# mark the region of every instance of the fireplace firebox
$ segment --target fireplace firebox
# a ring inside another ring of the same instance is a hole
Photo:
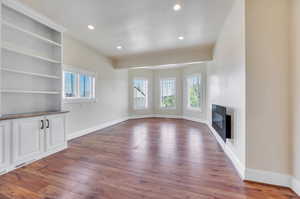
[[[212,107],[212,126],[224,141],[225,143],[226,141],[226,139],[231,139],[231,116],[227,114],[227,108],[223,106],[213,104]]]

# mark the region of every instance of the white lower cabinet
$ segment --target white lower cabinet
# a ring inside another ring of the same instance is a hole
[[[33,161],[40,156],[43,152],[44,126],[44,117],[38,117],[34,118],[24,119],[13,120],[13,134],[12,138],[13,162],[16,167],[18,167],[27,162]]]
[[[5,173],[10,163],[9,155],[10,149],[10,122],[4,121],[5,122],[0,122],[0,174]]]
[[[46,142],[46,151],[51,152],[51,151],[55,151],[65,146],[66,144],[65,122],[65,117],[61,117],[60,115],[53,115],[55,116],[50,116],[46,118]]]
[[[18,168],[36,160],[40,159],[54,153],[64,149],[67,147],[66,133],[65,128],[65,114],[60,114],[58,115],[54,115],[21,119],[8,120],[4,122],[0,122],[0,175],[8,170],[12,170]]]

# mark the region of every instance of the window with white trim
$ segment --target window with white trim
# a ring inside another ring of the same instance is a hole
[[[199,75],[192,75],[188,77],[187,78],[187,107],[191,109],[200,110],[201,110],[201,76]]]
[[[77,93],[76,92],[77,88],[76,90],[77,78],[76,73],[70,72],[65,71],[64,74],[64,96],[65,98],[69,98],[76,97]]]
[[[133,106],[135,110],[143,109],[147,109],[148,107],[148,80],[146,79],[134,79],[133,82]]]
[[[166,79],[161,79],[160,82],[160,107],[162,108],[166,108],[175,109],[176,107],[176,79],[174,78],[170,78]]]
[[[93,77],[90,76],[85,74],[79,74],[79,87],[80,95],[78,95],[82,98],[91,98],[92,96],[92,92],[93,88],[92,84],[93,80]]]
[[[86,102],[95,100],[95,73],[78,69],[70,68],[65,68],[63,71],[63,96],[64,102]]]

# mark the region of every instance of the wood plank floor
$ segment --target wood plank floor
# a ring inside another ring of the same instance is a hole
[[[252,183],[242,182],[231,163],[205,125],[189,121],[176,119],[139,119],[128,121],[92,134],[73,140],[69,145],[68,149],[44,159],[0,177],[0,199],[253,199],[275,199],[297,198],[293,192],[288,189]]]

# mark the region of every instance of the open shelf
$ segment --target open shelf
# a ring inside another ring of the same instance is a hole
[[[54,95],[58,95],[61,93],[57,91],[37,91],[21,90],[6,89],[2,89],[1,92],[2,93],[13,93],[28,94],[41,94]]]
[[[46,75],[47,74],[36,73],[21,71],[7,68],[3,68],[0,70],[4,71],[14,73],[22,74],[31,76],[35,76],[40,77],[54,79],[62,79],[58,76]]]
[[[1,33],[1,45],[0,49],[1,53],[0,80],[0,115],[25,113],[38,112],[42,112],[52,110],[61,110],[62,106],[62,74],[63,46],[62,41],[64,28],[54,23],[28,8],[17,2],[9,0],[1,1],[0,26],[2,26]]]
[[[17,26],[4,20],[2,20],[2,25],[6,26],[19,31],[31,36],[38,39],[50,44],[54,45],[58,47],[61,47],[61,44],[55,42],[51,40],[41,36],[37,34],[24,29]]]
[[[38,59],[46,61],[52,63],[59,64],[62,62],[52,59],[41,56],[36,53],[30,52],[27,50],[23,48],[17,46],[11,43],[7,42],[2,42],[2,49],[3,49],[14,52],[20,54],[32,57]]]

